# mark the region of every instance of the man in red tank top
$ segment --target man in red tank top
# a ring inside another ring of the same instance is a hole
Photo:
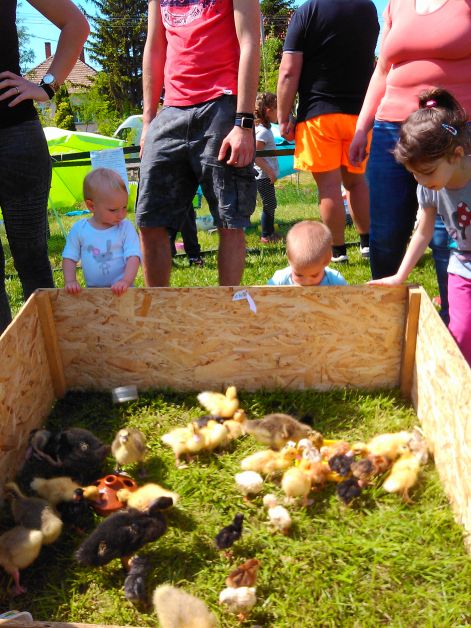
[[[245,262],[245,243],[244,228],[249,226],[256,199],[255,173],[253,167],[254,151],[253,112],[259,77],[259,0],[149,0],[148,32],[143,61],[143,89],[144,93],[141,173],[136,218],[140,231],[143,259],[144,278],[147,286],[168,286],[170,281],[171,255],[167,230],[178,229],[200,184],[220,235],[218,264],[220,285],[239,285]],[[164,107],[157,113],[159,98],[165,87]]]

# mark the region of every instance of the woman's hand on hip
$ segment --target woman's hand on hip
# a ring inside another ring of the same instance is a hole
[[[9,98],[14,98],[7,106],[13,107],[26,100],[34,100],[40,102],[47,102],[50,98],[44,89],[37,84],[24,78],[24,77],[17,75],[10,71],[0,72],[0,102]]]

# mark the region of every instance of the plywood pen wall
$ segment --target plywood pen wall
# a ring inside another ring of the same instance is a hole
[[[85,289],[78,298],[58,289],[35,292],[0,339],[0,477],[12,478],[24,455],[30,429],[43,425],[55,400],[71,389],[109,391],[119,385],[135,384],[141,389],[168,387],[178,390],[222,389],[232,383],[242,390],[272,389],[387,388],[399,387],[412,401],[435,455],[436,465],[458,521],[462,524],[468,540],[471,536],[471,371],[422,288],[351,286],[322,288],[272,287],[229,288],[221,287],[196,288],[132,289],[118,299],[107,289]]]

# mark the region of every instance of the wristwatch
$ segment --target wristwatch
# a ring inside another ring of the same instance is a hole
[[[53,98],[56,92],[60,87],[56,80],[54,75],[50,73],[46,73],[43,77],[39,85],[41,87],[42,87],[51,100]]]
[[[234,122],[234,126],[238,126],[245,129],[253,129],[254,125],[254,120],[253,118],[242,116],[244,117],[236,117]]]

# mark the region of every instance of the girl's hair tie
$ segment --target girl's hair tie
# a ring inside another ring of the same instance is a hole
[[[425,108],[430,108],[428,109],[435,107],[437,104],[436,100],[432,99],[428,100],[427,100],[425,104]]]
[[[454,136],[455,136],[458,134],[458,130],[453,126],[448,124],[442,124],[441,126],[448,132]]]

